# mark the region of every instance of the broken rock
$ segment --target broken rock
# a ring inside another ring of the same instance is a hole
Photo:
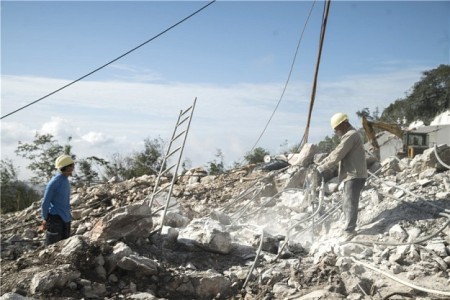
[[[68,282],[76,279],[80,277],[80,272],[71,269],[69,264],[59,266],[53,270],[44,271],[36,274],[33,278],[30,285],[30,292],[33,294],[40,292],[45,292],[50,291],[55,288],[63,288]]]
[[[129,241],[134,241],[139,238],[146,237],[151,233],[152,225],[152,214],[149,206],[140,204],[134,204],[119,208],[108,213],[95,224],[93,228],[89,233],[91,239],[94,241],[101,239],[107,240],[108,239],[117,239],[124,238]]]
[[[195,245],[207,250],[224,254],[228,254],[231,249],[231,239],[230,234],[218,221],[207,218],[203,218],[199,219],[194,219],[187,227],[180,230],[178,237],[178,242],[188,245]]]

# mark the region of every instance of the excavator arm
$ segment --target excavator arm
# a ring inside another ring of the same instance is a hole
[[[404,130],[397,124],[390,124],[382,122],[376,122],[368,121],[366,117],[362,115],[362,125],[366,133],[368,139],[372,146],[371,151],[379,161],[380,159],[380,147],[378,143],[374,129],[375,128],[392,133],[399,138],[403,143],[402,151],[396,154],[402,157],[406,155],[412,159],[415,155],[423,153],[423,151],[429,147],[428,134],[423,132],[416,132]]]
[[[379,145],[377,141],[375,132],[372,126],[369,122],[365,116],[362,116],[362,125],[366,133],[368,140],[372,146],[371,152],[373,153],[378,160],[380,160],[380,149]]]
[[[366,117],[363,114],[362,119],[362,125],[366,133],[368,139],[372,146],[372,151],[379,161],[380,157],[380,147],[376,138],[376,134],[374,128],[377,128],[381,130],[389,132],[393,134],[403,140],[404,131],[401,128],[401,127],[395,124],[390,124],[382,122],[376,122],[368,121]]]

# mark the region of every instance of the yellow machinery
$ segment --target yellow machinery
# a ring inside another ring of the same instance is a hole
[[[380,160],[380,147],[377,141],[375,132],[374,128],[384,131],[390,132],[402,140],[403,144],[402,151],[396,154],[401,158],[406,157],[413,158],[415,155],[423,153],[423,151],[429,147],[428,144],[429,142],[427,133],[423,133],[407,131],[403,130],[399,125],[395,124],[389,124],[384,122],[380,122],[368,121],[366,117],[362,115],[362,125],[366,133],[368,139],[372,146],[372,150],[375,156]]]

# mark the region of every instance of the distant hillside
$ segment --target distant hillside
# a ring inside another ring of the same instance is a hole
[[[394,103],[390,105],[383,111],[380,120],[390,123],[395,123],[399,120],[406,120],[407,124],[417,120],[422,120],[427,126],[438,115],[450,109],[450,65],[441,65],[434,69],[424,72],[421,80],[413,85],[411,93],[404,98],[397,99]]]

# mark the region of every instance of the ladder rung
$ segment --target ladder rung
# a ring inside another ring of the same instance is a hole
[[[170,187],[168,194],[166,203],[164,211],[162,218],[162,225],[164,222],[165,215],[169,206],[170,198],[172,192],[172,188],[174,184],[177,177],[178,167],[180,163],[181,157],[186,139],[189,129],[197,98],[195,98],[193,105],[184,111],[180,111],[176,125],[172,135],[173,137],[170,142],[169,146],[166,151],[166,154],[154,187],[154,191],[149,205],[152,206],[155,196]],[[160,183],[160,178],[166,173],[175,167],[176,167],[174,176],[173,177],[171,183],[161,188],[157,188]],[[169,167],[162,171],[162,169],[167,159],[180,150],[181,149],[180,155],[178,159],[178,162]],[[181,146],[172,151],[170,151],[173,142],[179,138],[185,134],[184,140]],[[187,121],[189,120],[187,128],[180,133],[177,133],[178,128]],[[190,111],[191,112],[189,116],[184,116]],[[180,120],[184,117],[186,117],[182,120]],[[158,230],[160,231],[162,227]]]
[[[176,125],[176,127],[178,127],[184,123],[184,122],[190,118],[190,116],[187,117],[181,121],[177,123],[179,124]]]
[[[154,192],[153,196],[154,196],[160,193],[169,187],[171,185],[167,185],[163,187]]]
[[[188,112],[192,109],[192,106],[190,107],[184,111],[182,112],[181,112],[180,116],[182,116]]]
[[[174,150],[166,156],[166,158],[170,157],[172,155],[177,152],[177,151],[181,149],[182,146],[178,147],[178,148]]]
[[[187,130],[183,130],[182,132],[177,135],[177,136],[172,139],[172,141],[174,141],[184,134],[186,131]]]
[[[164,175],[166,173],[174,167],[177,165],[175,164],[174,164],[168,168],[165,169],[165,170],[160,173],[160,176]]]

